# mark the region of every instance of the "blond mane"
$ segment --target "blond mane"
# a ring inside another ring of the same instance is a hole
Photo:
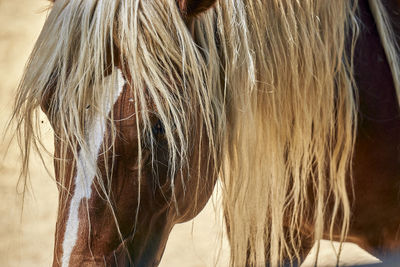
[[[222,25],[219,29],[225,37],[224,49],[225,57],[230,59],[226,64],[228,91],[231,101],[227,107],[227,144],[222,179],[225,186],[224,209],[230,231],[229,236],[232,251],[231,264],[235,266],[244,266],[247,260],[251,266],[265,266],[267,260],[273,266],[283,263],[283,259],[301,258],[299,248],[303,246],[302,238],[308,236],[315,240],[321,240],[326,229],[333,235],[337,223],[342,241],[345,237],[349,227],[350,205],[346,187],[349,183],[349,171],[354,142],[356,122],[356,103],[353,92],[354,85],[350,57],[346,53],[346,41],[350,35],[349,47],[354,47],[357,30],[355,15],[356,4],[352,1],[276,1],[250,0],[246,1],[224,1],[219,10]]]
[[[103,114],[109,100],[115,92],[104,87],[106,76],[116,77],[114,66],[119,67],[128,79],[134,98],[136,113],[140,163],[142,139],[148,139],[153,147],[150,116],[156,112],[164,127],[169,149],[169,164],[170,178],[187,165],[190,128],[203,126],[209,142],[209,161],[215,161],[223,185],[224,209],[231,249],[231,266],[263,266],[267,263],[276,266],[283,263],[284,258],[299,258],[303,234],[310,234],[312,240],[320,240],[327,231],[333,236],[336,230],[343,241],[349,229],[350,205],[347,188],[351,183],[351,164],[356,128],[356,100],[351,58],[358,32],[356,13],[357,1],[339,0],[331,1],[309,0],[224,0],[197,19],[195,27],[195,42],[181,17],[174,0],[156,1],[124,0],[107,1],[97,0],[59,0],[54,4],[31,56],[18,90],[14,113],[23,154],[22,178],[27,176],[30,149],[41,147],[37,135],[37,111],[40,106],[45,107],[63,149],[59,161],[59,173],[65,173],[67,151],[71,152],[76,161],[79,150],[87,150],[85,125],[100,113],[111,125],[112,141],[116,138],[112,114]],[[109,194],[108,183],[98,176],[103,193]],[[112,151],[112,142],[103,144],[103,151]],[[389,30],[385,36],[393,35]]]

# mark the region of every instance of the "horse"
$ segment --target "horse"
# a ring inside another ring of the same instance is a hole
[[[60,193],[56,230],[53,266],[158,266],[173,225],[193,219],[209,200],[217,180],[221,181],[226,228],[231,250],[231,266],[273,266],[304,259],[312,245],[323,239],[354,242],[371,253],[399,249],[398,228],[399,224],[398,173],[400,70],[397,33],[399,3],[395,1],[243,0],[167,0],[163,1],[119,0],[55,0],[27,65],[17,93],[14,112],[23,159],[21,177],[27,177],[30,149],[40,151],[36,116],[40,107],[47,116],[55,133],[55,175]],[[341,248],[336,256],[340,264]]]

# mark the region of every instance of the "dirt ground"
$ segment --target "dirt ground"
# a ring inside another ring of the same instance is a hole
[[[31,192],[26,195],[23,213],[21,213],[22,201],[20,190],[17,186],[20,159],[15,141],[11,143],[9,151],[5,153],[11,133],[5,139],[0,141],[0,266],[50,266],[52,259],[53,239],[56,216],[57,198],[57,190],[55,184],[38,159],[34,157],[31,164]],[[3,131],[10,114],[15,91],[25,63],[43,24],[46,15],[45,8],[47,4],[47,0],[0,0],[0,131]],[[222,236],[223,231],[220,223],[216,219],[220,214],[215,212],[211,201],[205,209],[194,221],[176,226],[171,235],[162,261],[160,266],[227,266],[229,251],[225,240]],[[52,130],[45,120],[43,127],[43,138],[49,150],[52,151]],[[51,156],[44,159],[47,166],[52,170]]]

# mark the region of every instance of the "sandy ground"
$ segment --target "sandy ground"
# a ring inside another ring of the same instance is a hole
[[[6,142],[0,141],[0,262],[0,266],[51,266],[52,257],[53,241],[57,202],[57,190],[55,184],[38,159],[33,157],[31,165],[31,193],[27,193],[23,213],[22,209],[22,199],[17,187],[20,160],[16,144],[13,142],[7,154],[5,154],[7,141],[12,134],[6,138]],[[2,131],[9,117],[16,87],[26,61],[42,26],[46,15],[43,11],[47,4],[46,0],[0,0],[0,130]],[[216,220],[217,216],[210,202],[205,209],[194,221],[176,226],[171,235],[162,261],[160,266],[227,266],[227,258],[229,253],[225,240],[221,237],[223,229]],[[46,121],[43,125],[43,138],[49,150],[52,151],[52,131]],[[52,170],[51,157],[47,157],[45,161],[47,166]],[[222,252],[217,263],[216,261],[218,252]]]

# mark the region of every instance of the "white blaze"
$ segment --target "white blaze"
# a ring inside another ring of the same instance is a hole
[[[67,267],[69,264],[71,254],[78,238],[79,218],[78,214],[80,205],[83,199],[90,199],[91,195],[91,187],[96,174],[97,159],[106,129],[106,122],[103,114],[98,114],[90,126],[88,132],[86,141],[88,146],[86,151],[82,150],[78,153],[78,157],[76,167],[76,175],[74,178],[75,189],[70,203],[69,212],[63,243],[62,267]],[[121,71],[117,69],[117,77],[115,86],[117,87],[114,97],[113,102],[108,104],[105,114],[108,114],[121,93],[126,82],[123,77]],[[92,164],[88,164],[88,160],[92,160]]]

